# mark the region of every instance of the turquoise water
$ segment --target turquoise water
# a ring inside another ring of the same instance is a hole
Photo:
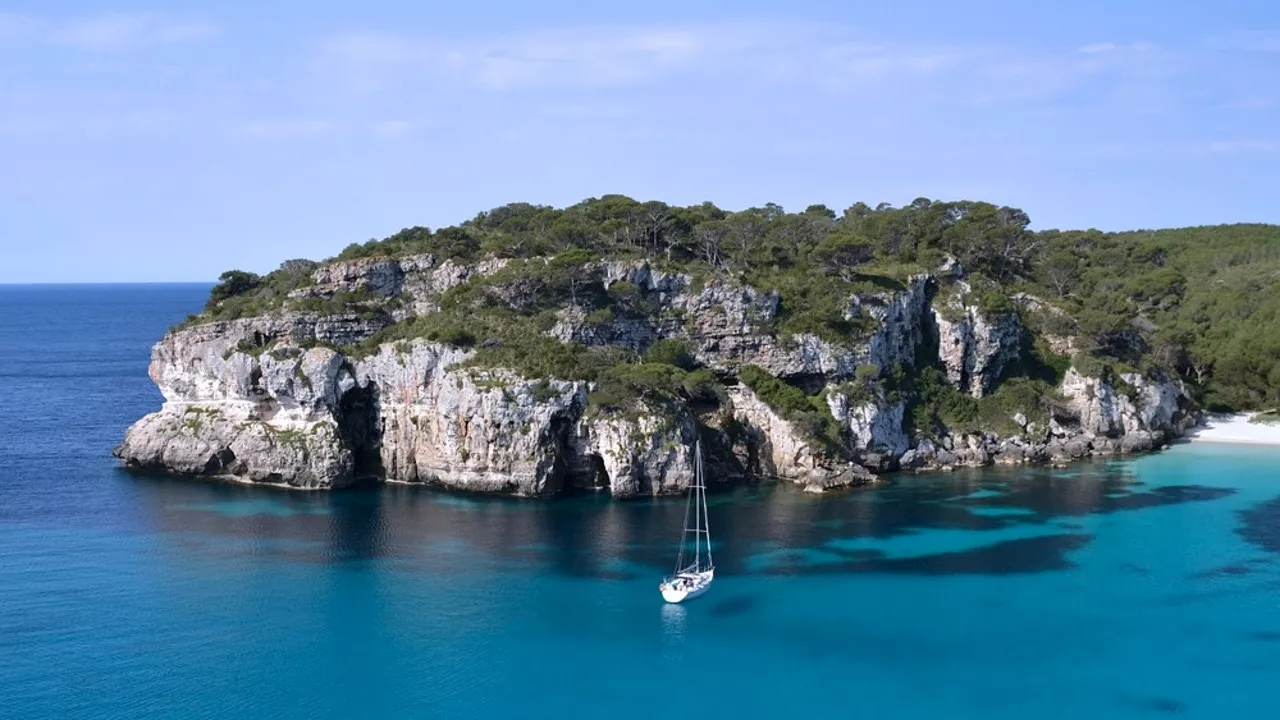
[[[711,593],[686,606],[663,605],[655,585],[671,560],[683,509],[681,502],[608,503],[592,498],[529,502],[457,497],[411,488],[299,494],[125,473],[107,455],[129,422],[161,402],[146,375],[147,349],[167,325],[200,306],[207,288],[190,286],[0,288],[0,675],[0,718],[652,717],[674,704],[707,717],[1239,718],[1280,717],[1280,452],[1262,448],[1198,445],[1132,461],[1088,464],[1067,471],[1001,470],[899,478],[884,488],[821,498],[780,487],[715,495],[709,512],[719,573]]]

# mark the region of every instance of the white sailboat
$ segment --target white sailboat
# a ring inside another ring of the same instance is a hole
[[[664,599],[669,603],[677,603],[697,597],[707,591],[714,577],[714,567],[710,543],[700,442],[695,443],[695,476],[689,492],[679,553],[673,574],[663,580],[659,588]],[[693,536],[692,562],[688,562],[686,548],[690,534]]]

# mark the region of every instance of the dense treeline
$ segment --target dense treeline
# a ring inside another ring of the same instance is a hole
[[[681,269],[699,278],[725,277],[780,292],[783,309],[775,333],[812,332],[836,343],[855,341],[865,329],[844,318],[843,303],[854,291],[897,288],[908,275],[939,266],[949,255],[965,268],[977,302],[990,312],[1013,311],[1012,295],[1028,292],[1067,312],[1039,312],[1025,319],[1039,332],[1073,337],[1077,364],[1089,370],[1165,370],[1186,379],[1210,407],[1251,408],[1280,402],[1280,226],[1244,225],[1124,233],[1029,231],[1029,217],[1021,210],[979,202],[937,202],[921,198],[903,207],[857,203],[840,213],[819,204],[791,214],[775,204],[730,213],[709,203],[682,208],[610,194],[561,209],[517,202],[482,213],[459,226],[441,229],[409,228],[387,238],[348,246],[336,260],[432,253],[464,261],[494,256],[516,259],[502,275],[484,286],[451,293],[439,318],[425,318],[389,330],[379,340],[427,335],[481,345],[479,351],[524,360],[529,346],[558,357],[550,369],[573,364],[573,375],[594,377],[617,362],[585,361],[574,348],[551,348],[543,336],[553,309],[574,306],[603,324],[619,313],[644,313],[623,287],[604,292],[583,265],[594,258],[641,258]],[[251,315],[278,304],[286,294],[307,282],[309,267],[296,260],[263,278],[244,273],[227,273],[211,299],[207,317]],[[361,307],[366,298],[334,298],[333,306]],[[526,302],[510,302],[511,287],[531,294]],[[667,372],[664,382],[673,389],[684,377]]]
[[[1003,280],[1025,273],[1038,240],[1026,230],[1030,219],[1020,210],[978,202],[934,202],[921,198],[904,208],[858,203],[839,214],[823,205],[813,205],[798,213],[788,213],[776,204],[730,213],[709,203],[688,207],[673,207],[660,202],[642,202],[612,194],[563,209],[517,203],[490,210],[459,226],[433,232],[423,227],[408,228],[388,238],[348,246],[337,259],[432,252],[463,260],[487,256],[522,258],[550,256],[568,249],[580,249],[602,256],[637,256],[679,264],[699,263],[717,271],[740,274],[810,265],[849,280],[859,267],[873,261],[932,265],[950,253],[967,268]]]
[[[1062,305],[1078,321],[1078,334],[1090,356],[1136,366],[1155,365],[1176,373],[1202,392],[1205,403],[1212,408],[1255,408],[1280,402],[1280,227],[1264,225],[1234,225],[1126,233],[1040,232],[1045,245],[1035,258],[1036,279],[1045,295]]]

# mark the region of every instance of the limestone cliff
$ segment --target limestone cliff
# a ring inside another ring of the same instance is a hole
[[[1197,417],[1190,409],[1191,399],[1180,384],[1165,376],[1150,378],[1135,374],[1126,374],[1116,379],[1083,377],[1074,367],[1066,372],[1059,391],[1065,402],[1051,410],[1047,423],[1030,422],[1025,416],[1015,418],[1022,431],[1003,438],[993,433],[968,434],[958,439],[947,437],[941,445],[924,440],[900,459],[903,468],[924,469],[997,463],[1053,462],[1061,463],[1091,456],[1102,456],[1150,451],[1183,434]]]
[[[1018,316],[1014,312],[986,313],[976,305],[965,303],[964,294],[968,294],[968,287],[962,280],[955,284],[962,289],[961,293],[952,294],[931,311],[937,329],[939,358],[952,385],[978,399],[994,388],[1006,366],[1017,358],[1020,350],[1022,329]]]
[[[129,466],[305,489],[337,489],[359,481],[414,483],[472,492],[543,496],[571,489],[607,492],[616,497],[680,493],[693,477],[692,445],[701,437],[717,483],[784,481],[817,490],[867,483],[876,472],[1006,462],[1059,461],[1088,455],[1149,450],[1180,434],[1192,417],[1189,400],[1179,385],[1164,376],[1085,377],[1072,368],[1051,397],[1006,419],[1014,430],[924,431],[910,379],[916,368],[936,364],[954,389],[979,402],[998,391],[1006,373],[1026,351],[1018,314],[986,312],[968,298],[956,264],[883,288],[850,292],[840,307],[848,332],[782,331],[790,311],[778,292],[724,275],[708,279],[638,261],[591,261],[570,271],[573,294],[546,308],[546,273],[566,270],[532,260],[520,276],[506,260],[490,258],[467,263],[423,253],[396,259],[373,258],[316,265],[278,304],[235,319],[198,321],[172,331],[154,346],[149,374],[164,396],[164,406],[131,426],[116,452]],[[603,377],[573,380],[533,376],[492,361],[504,340],[485,336],[479,321],[443,332],[416,324],[464,301],[490,303],[542,323],[544,335],[563,346],[594,348],[630,363],[663,340],[688,347],[687,367],[655,371],[626,407],[596,403]],[[766,396],[738,381],[747,365],[759,368],[789,388],[787,397]],[[578,298],[578,291],[613,298],[607,313]]]
[[[373,403],[369,421],[377,452],[371,455],[368,473],[395,482],[432,484],[467,491],[536,495],[551,494],[564,487],[565,451],[573,425],[586,402],[585,383],[523,380],[501,370],[473,372],[456,366],[468,358],[464,351],[432,344],[412,343],[408,347],[382,346],[377,353],[360,361],[357,366],[359,388]]]
[[[615,497],[680,493],[691,484],[695,472],[693,447],[697,436],[697,428],[694,418],[687,410],[678,409],[674,412],[664,412],[660,409],[646,409],[638,414],[609,414],[585,416],[580,420],[578,430],[579,443],[575,450],[588,463],[584,473],[579,473],[578,485],[590,489],[606,489]]]
[[[791,422],[783,418],[747,388],[734,388],[731,392],[734,418],[746,429],[757,451],[758,472],[766,477],[777,478],[804,485],[810,491],[862,484],[873,477],[865,468],[851,462],[840,462],[831,458]]]

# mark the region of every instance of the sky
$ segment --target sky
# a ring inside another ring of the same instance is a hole
[[[697,1],[469,0],[463,3],[206,0],[3,0],[0,17],[0,282],[208,281],[230,267],[266,273],[288,258],[333,256],[344,246],[417,224],[441,228],[514,200],[559,206],[610,193],[687,205],[708,200],[730,210],[775,202],[792,211],[816,202],[841,209],[855,202],[905,204],[917,197],[984,200],[1025,209],[1036,227],[1127,229],[1280,220],[1280,6],[1275,0],[893,0]]]

